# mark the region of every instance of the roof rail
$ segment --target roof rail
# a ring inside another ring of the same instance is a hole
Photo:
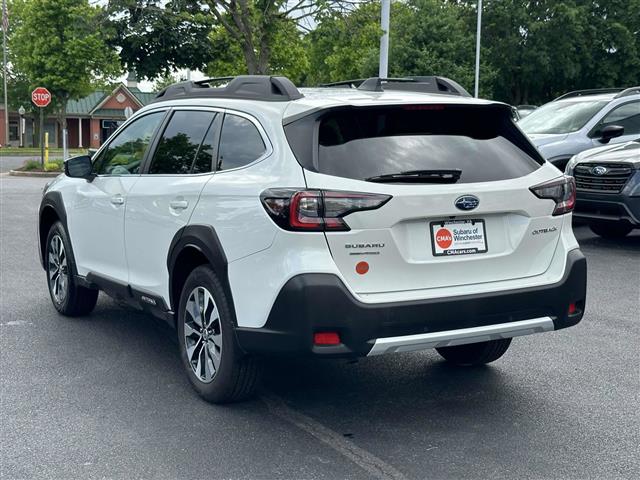
[[[572,91],[562,95],[553,100],[555,101],[567,98],[584,96],[602,94],[612,93],[616,93],[620,92],[624,90],[623,88],[601,88],[597,89],[588,89]]]
[[[453,80],[445,77],[433,76],[415,76],[413,77],[389,78],[372,77],[364,79],[360,79],[348,80],[319,85],[322,87],[331,87],[354,88],[365,91],[379,92],[393,90],[455,95],[472,97],[463,87]]]
[[[280,76],[254,75],[242,75],[234,77],[221,77],[206,79],[198,81],[185,81],[170,85],[158,93],[152,103],[172,99],[195,98],[218,98],[241,99],[268,101],[287,101],[294,100],[304,97],[297,88],[288,78]],[[213,87],[212,84],[227,84],[220,87]]]
[[[634,87],[628,88],[617,94],[614,98],[619,98],[631,95],[640,94],[640,86],[638,86]]]

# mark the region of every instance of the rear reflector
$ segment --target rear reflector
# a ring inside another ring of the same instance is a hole
[[[362,275],[366,274],[369,270],[369,265],[367,262],[363,261],[358,263],[357,263],[355,268],[357,273],[361,275]]]
[[[569,306],[568,310],[568,314],[571,315],[575,314],[577,312],[577,308],[575,303],[571,303]]]
[[[330,345],[340,345],[341,342],[339,334],[335,332],[320,332],[314,334],[314,345],[323,345],[325,346]]]

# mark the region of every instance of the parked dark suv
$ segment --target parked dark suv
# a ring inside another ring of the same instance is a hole
[[[594,233],[607,238],[618,238],[626,236],[635,228],[640,228],[640,138],[635,141],[588,150],[574,156],[567,165],[566,174],[574,176],[577,188],[577,201],[573,216],[586,220]]]

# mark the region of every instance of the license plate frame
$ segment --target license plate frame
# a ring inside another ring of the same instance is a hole
[[[433,257],[469,255],[484,253],[488,252],[488,245],[486,224],[484,219],[448,219],[450,220],[430,221],[429,234]],[[476,227],[482,232],[481,239],[457,240],[453,231],[453,225],[460,227],[469,226],[472,232],[464,235],[476,235],[473,231]],[[438,243],[437,237],[440,229],[447,229],[452,240],[449,246],[443,247],[446,243],[446,239]],[[461,246],[455,247],[456,243]]]

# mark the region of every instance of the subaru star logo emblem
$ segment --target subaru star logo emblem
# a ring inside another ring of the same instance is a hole
[[[476,209],[479,204],[479,199],[472,195],[466,195],[459,197],[455,200],[454,204],[458,209],[466,211]]]
[[[597,166],[592,169],[593,174],[601,176],[607,173],[607,168],[603,166]]]

